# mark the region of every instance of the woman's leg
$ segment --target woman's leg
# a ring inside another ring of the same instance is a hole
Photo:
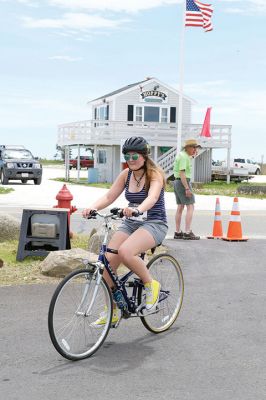
[[[118,250],[120,246],[129,236],[130,235],[126,233],[121,231],[117,231],[113,236],[108,244],[108,247],[113,249]],[[121,262],[121,258],[120,257],[118,253],[118,255],[110,253],[106,253],[106,257],[109,262],[112,269],[115,274]],[[112,289],[113,283],[107,271],[105,269],[103,275],[103,276],[110,288],[111,287]]]
[[[120,245],[119,250],[119,255],[121,262],[125,265],[137,275],[141,279],[144,284],[152,282],[152,278],[147,268],[145,263],[139,256],[139,254],[155,246],[155,241],[151,233],[141,227],[132,234]]]

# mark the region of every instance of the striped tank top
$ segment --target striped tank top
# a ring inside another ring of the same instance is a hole
[[[167,219],[166,214],[164,196],[164,188],[162,188],[160,194],[159,198],[152,208],[151,209],[147,211],[147,220],[160,220],[166,223],[167,223]],[[130,192],[129,189],[129,183],[132,172],[130,169],[128,175],[127,180],[125,186],[125,196],[128,202],[136,207],[144,201],[147,197],[147,193],[145,189],[145,184],[144,186],[140,192]]]

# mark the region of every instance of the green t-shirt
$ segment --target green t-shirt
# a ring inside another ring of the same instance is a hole
[[[190,156],[184,151],[181,151],[177,156],[175,160],[174,166],[173,171],[174,169],[174,174],[175,178],[180,178],[180,171],[184,170],[185,171],[185,175],[187,178],[191,178],[192,160]]]

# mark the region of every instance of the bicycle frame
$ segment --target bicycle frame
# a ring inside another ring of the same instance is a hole
[[[121,310],[124,318],[129,318],[133,314],[137,314],[137,316],[143,316],[139,314],[145,307],[145,305],[141,304],[138,307],[136,304],[136,300],[139,288],[143,287],[143,284],[140,278],[134,278],[134,280],[130,282],[127,282],[129,278],[133,275],[133,271],[130,271],[120,278],[113,272],[108,260],[106,256],[106,253],[118,254],[118,250],[112,249],[107,246],[108,233],[111,228],[109,219],[119,219],[116,214],[112,213],[112,209],[110,214],[101,214],[96,211],[92,218],[95,218],[97,215],[104,218],[105,232],[103,240],[100,249],[97,263],[92,263],[88,262],[89,265],[96,266],[97,280],[97,284],[94,291],[94,297],[96,297],[98,288],[103,274],[103,271],[106,270],[110,278],[114,284],[115,288],[121,291],[127,304],[127,310]],[[159,303],[169,296],[169,291],[161,289],[160,294]],[[127,292],[126,287],[132,287],[133,289],[131,298],[129,297]],[[139,255],[144,261],[145,252]],[[157,311],[153,311],[147,314],[152,314]]]
[[[113,271],[106,256],[106,253],[118,254],[117,250],[107,247],[108,232],[111,229],[109,219],[113,217],[113,214],[104,215],[98,214],[98,215],[104,218],[105,232],[98,257],[98,260],[95,264],[99,266],[100,277],[98,274],[99,283],[102,276],[104,270],[106,270],[113,283],[115,288],[121,291],[127,304],[129,313],[136,313],[137,309],[136,304],[136,300],[138,288],[143,285],[139,278],[134,278],[134,282],[127,282],[129,278],[134,274],[131,270],[119,279]],[[129,287],[133,287],[132,295],[133,296],[129,297],[125,286]],[[143,253],[139,255],[143,260],[146,254]],[[129,317],[125,311],[124,313],[124,317]],[[116,217],[112,219],[117,219]]]

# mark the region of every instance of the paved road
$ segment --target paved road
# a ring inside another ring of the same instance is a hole
[[[241,212],[241,219],[243,234],[244,235],[251,239],[266,239],[266,210],[257,210],[251,211],[246,210]],[[193,230],[203,238],[212,234],[214,215],[214,211],[200,210],[196,210],[193,219]],[[99,221],[87,221],[82,218],[81,213],[82,209],[80,209],[71,216],[71,230],[76,233],[80,233],[89,234],[93,227],[99,226]],[[22,207],[16,207],[0,206],[0,213],[8,214],[20,219],[22,214]],[[167,214],[169,227],[168,234],[168,238],[172,238],[175,230],[175,221],[174,223],[175,210],[167,210]],[[222,221],[224,234],[226,235],[230,216],[230,211],[223,211],[222,216]]]
[[[57,398],[66,400],[109,399],[126,398],[130,400],[141,399],[198,400],[264,400],[266,395],[266,322],[265,315],[266,303],[265,290],[266,270],[266,240],[254,240],[243,243],[230,243],[219,241],[207,241],[189,242],[168,240],[166,243],[182,265],[185,282],[185,297],[182,311],[173,328],[160,336],[149,333],[138,320],[123,321],[117,329],[111,331],[103,347],[90,359],[74,363],[61,358],[50,342],[47,330],[47,312],[54,285],[30,285],[0,288],[1,335],[0,340],[1,363],[0,368],[0,391],[2,400],[53,400]]]

